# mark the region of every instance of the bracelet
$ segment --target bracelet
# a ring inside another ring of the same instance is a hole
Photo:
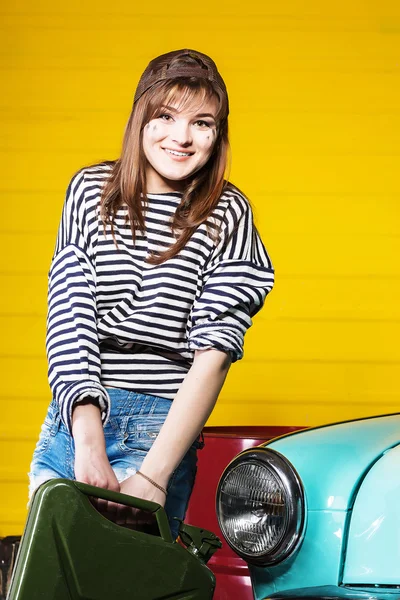
[[[161,491],[167,496],[167,492],[165,488],[164,488],[149,477],[138,470],[136,473],[145,479]]]

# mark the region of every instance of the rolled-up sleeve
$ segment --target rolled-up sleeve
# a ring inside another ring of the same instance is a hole
[[[200,294],[192,308],[188,342],[191,351],[212,348],[218,349],[229,353],[233,362],[242,358],[245,333],[252,323],[252,317],[262,308],[267,294],[271,291],[274,281],[274,271],[269,257],[254,225],[251,208],[247,200],[240,194],[233,194],[225,213],[219,241],[203,273],[203,284]]]
[[[46,349],[47,350],[49,383],[54,397],[59,404],[61,417],[70,432],[73,406],[80,401],[89,396],[97,399],[101,409],[103,424],[107,421],[110,408],[109,396],[100,382],[101,374],[100,356],[97,331],[96,286],[93,251],[93,241],[90,231],[90,225],[85,203],[85,189],[84,176],[82,172],[73,178],[68,189],[58,233],[55,251],[49,273]]]

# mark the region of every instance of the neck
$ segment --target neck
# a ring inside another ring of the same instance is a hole
[[[146,171],[146,194],[159,194],[164,193],[183,192],[187,185],[187,180],[170,180],[160,175],[155,173],[152,170],[148,169]]]

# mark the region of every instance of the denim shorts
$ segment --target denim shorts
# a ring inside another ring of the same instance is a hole
[[[149,395],[140,394],[117,388],[108,388],[111,404],[110,418],[104,428],[107,456],[119,482],[134,474],[140,467],[158,434],[167,416],[172,400]],[[30,497],[43,482],[56,478],[75,479],[74,468],[74,440],[62,422],[57,404],[54,399],[49,406],[33,456],[29,475],[30,481]],[[184,518],[196,475],[197,465],[197,451],[203,444],[196,439],[171,477],[167,487],[167,497],[165,507],[173,536],[178,536],[179,523],[173,517]]]

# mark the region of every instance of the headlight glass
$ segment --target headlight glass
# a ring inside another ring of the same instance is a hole
[[[224,536],[232,548],[247,561],[257,564],[276,564],[291,554],[300,541],[304,526],[304,495],[300,479],[291,464],[281,454],[263,447],[242,452],[226,469],[219,484],[217,495],[217,511],[219,523]]]

